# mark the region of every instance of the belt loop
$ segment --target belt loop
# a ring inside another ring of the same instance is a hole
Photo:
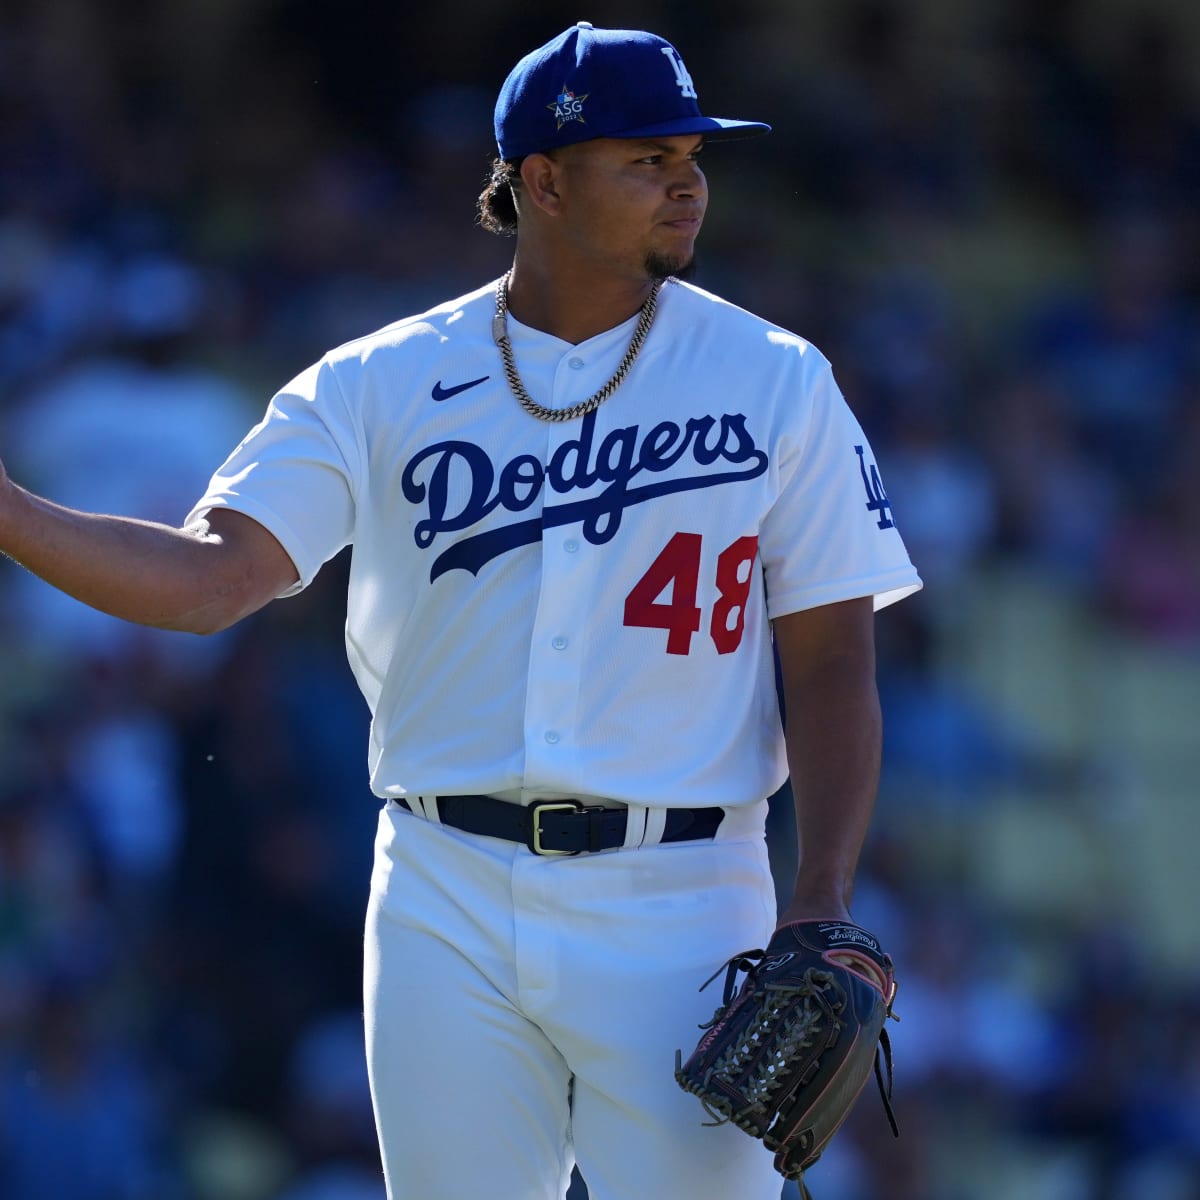
[[[647,810],[644,806],[627,805],[627,818],[625,838],[622,847],[628,849],[642,846],[646,831]]]
[[[434,823],[443,824],[439,808],[437,796],[410,796],[406,798],[411,807],[426,820]]]
[[[645,810],[645,832],[641,845],[656,845],[661,843],[665,829],[667,814],[667,809],[660,807],[653,807]]]

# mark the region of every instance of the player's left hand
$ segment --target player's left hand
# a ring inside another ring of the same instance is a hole
[[[890,1106],[891,1054],[884,1023],[890,1012],[896,989],[892,963],[871,934],[847,921],[803,921],[780,926],[765,950],[748,951],[726,963],[726,985],[722,1003],[686,1064],[677,1051],[675,1076],[681,1087],[697,1095],[717,1124],[731,1121],[775,1151],[775,1167],[784,1177],[802,1181],[803,1171],[815,1162],[847,1116],[871,1073],[875,1073],[893,1133],[898,1132]],[[746,977],[734,999],[737,976],[743,971]]]

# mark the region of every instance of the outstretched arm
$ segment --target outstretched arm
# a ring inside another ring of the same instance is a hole
[[[786,716],[786,747],[795,801],[798,842],[798,868],[795,890],[780,919],[781,924],[803,919],[847,919],[858,860],[873,810],[879,779],[882,728],[875,674],[873,598],[867,597],[793,613],[774,620],[773,627],[781,662]]]
[[[297,580],[296,567],[275,538],[254,520],[230,510],[213,510],[205,521],[184,530],[136,519],[79,512],[42,499],[12,483],[0,463],[0,551],[58,589],[99,610],[139,624],[202,634],[219,632],[263,606]]]

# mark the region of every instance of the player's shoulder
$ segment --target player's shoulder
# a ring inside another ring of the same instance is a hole
[[[791,330],[774,323],[731,301],[686,281],[672,280],[666,293],[664,309],[673,323],[705,338],[712,338],[714,347],[726,357],[731,350],[762,355],[765,360],[781,363],[791,360],[798,366],[827,370],[829,364],[822,352],[807,339]]]
[[[425,352],[435,353],[452,340],[459,345],[465,340],[473,338],[490,338],[491,318],[494,312],[495,280],[459,297],[441,302],[422,312],[402,318],[379,329],[345,342],[326,353],[323,361],[335,367],[357,363],[364,365],[380,354],[389,359],[396,354],[421,356]]]

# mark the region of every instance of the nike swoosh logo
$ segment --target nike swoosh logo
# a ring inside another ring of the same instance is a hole
[[[443,387],[439,379],[432,388],[432,397],[434,401],[443,401],[484,382],[491,376],[485,376],[451,387]]]

